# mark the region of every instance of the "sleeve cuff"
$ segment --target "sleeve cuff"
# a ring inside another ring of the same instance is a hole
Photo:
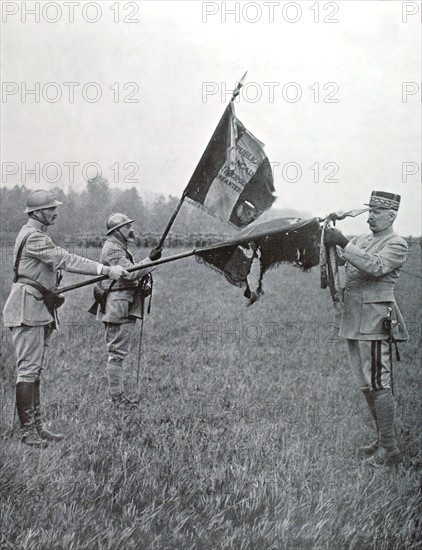
[[[342,251],[342,253],[340,257],[346,261],[350,261],[351,258],[358,256],[362,253],[362,250],[358,249],[350,240],[349,242]]]
[[[104,266],[103,264],[99,263],[97,267],[97,274],[100,275],[102,274],[102,270]]]

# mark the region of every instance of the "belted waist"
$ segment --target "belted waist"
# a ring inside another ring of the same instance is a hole
[[[15,282],[29,285],[38,290],[43,295],[47,292],[51,291],[52,292],[56,292],[56,288],[50,289],[42,284],[38,281],[29,277],[19,275],[16,281]]]
[[[134,285],[136,286],[127,286],[117,287],[119,288],[112,287],[109,291],[109,292],[128,291],[133,291],[138,289],[139,287],[139,285]]]
[[[345,290],[348,291],[394,291],[394,282],[391,283],[383,281],[360,281],[357,280],[353,281],[346,281]]]

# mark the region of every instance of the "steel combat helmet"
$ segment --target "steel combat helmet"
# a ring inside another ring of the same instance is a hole
[[[114,213],[109,216],[109,217],[107,221],[107,231],[106,235],[108,235],[114,231],[115,230],[129,223],[133,223],[135,220],[131,219],[127,216],[125,214],[119,213]]]
[[[53,194],[49,191],[43,189],[34,191],[27,197],[25,213],[29,213],[34,211],[39,210],[55,207],[64,204],[56,199]]]

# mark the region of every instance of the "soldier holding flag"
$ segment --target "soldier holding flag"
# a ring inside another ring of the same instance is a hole
[[[325,229],[325,245],[337,245],[340,258],[346,263],[346,284],[344,292],[344,310],[341,316],[339,335],[346,339],[351,367],[356,375],[376,425],[378,434],[377,440],[360,450],[368,458],[367,462],[375,467],[396,465],[401,462],[402,456],[397,444],[395,433],[395,405],[393,393],[393,361],[392,342],[407,340],[407,333],[403,318],[394,298],[394,285],[407,256],[408,248],[406,241],[393,231],[393,224],[396,218],[400,203],[400,195],[379,191],[373,191],[370,200],[368,222],[372,234],[353,238],[350,242],[338,229],[330,228]]]
[[[97,314],[97,319],[103,321],[105,329],[105,337],[108,351],[107,370],[108,385],[112,406],[134,406],[138,402],[130,399],[123,393],[123,362],[128,353],[131,335],[137,318],[141,319],[144,313],[142,301],[145,290],[144,286],[140,283],[142,278],[150,272],[151,269],[142,269],[132,272],[122,281],[115,283],[105,280],[95,286],[94,293],[97,302],[90,311]],[[120,266],[126,269],[134,267],[134,259],[128,247],[136,238],[132,227],[133,219],[129,219],[125,214],[115,213],[108,218],[107,225],[107,237],[102,250],[100,260],[106,266]],[[154,248],[142,263],[158,260],[161,256],[161,248]]]
[[[28,216],[28,221],[21,229],[16,239],[14,251],[14,264],[15,276],[12,288],[3,310],[4,325],[11,329],[17,364],[16,405],[21,426],[21,442],[29,446],[45,447],[48,441],[60,440],[64,436],[48,431],[42,421],[40,398],[40,380],[45,358],[45,352],[57,323],[57,307],[65,300],[54,293],[61,279],[61,270],[90,275],[105,275],[117,281],[129,273],[120,266],[106,266],[72,253],[56,245],[47,233],[48,227],[55,223],[57,216],[57,207],[63,203],[56,200],[51,192],[44,190],[37,190],[28,195],[25,212]]]

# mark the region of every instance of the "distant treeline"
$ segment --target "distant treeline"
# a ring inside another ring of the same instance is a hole
[[[138,246],[148,246],[158,240],[178,203],[180,197],[159,195],[148,201],[142,198],[135,187],[125,190],[110,188],[108,182],[103,177],[88,181],[85,189],[79,192],[71,189],[66,193],[60,188],[51,189],[56,198],[65,204],[60,208],[57,223],[51,228],[50,232],[57,242],[71,240],[86,245],[100,246],[105,236],[107,219],[111,213],[122,212],[136,221],[134,226]],[[195,246],[206,242],[216,242],[222,237],[234,233],[229,226],[199,212],[195,208],[185,205],[176,219],[166,245],[175,246],[190,246],[194,235]],[[15,237],[21,226],[26,222],[27,216],[24,212],[29,189],[23,185],[10,188],[0,188],[0,229],[2,239]]]

